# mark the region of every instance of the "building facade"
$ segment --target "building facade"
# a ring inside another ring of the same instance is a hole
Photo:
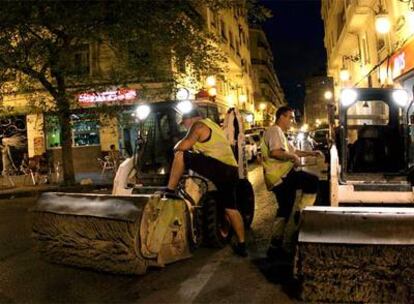
[[[216,94],[215,99],[219,107],[220,112],[223,116],[229,107],[237,107],[245,116],[254,112],[254,90],[253,85],[254,73],[251,62],[250,39],[246,8],[242,6],[238,6],[231,9],[216,11],[210,9],[206,7],[202,9],[202,14],[206,22],[208,30],[218,38],[220,48],[224,53],[227,60],[227,64],[223,74],[216,78]],[[208,83],[205,83],[205,87],[208,87]]]
[[[91,172],[99,170],[98,158],[102,157],[102,153],[110,150],[111,145],[124,152],[132,153],[137,134],[137,126],[131,116],[138,103],[176,99],[176,90],[171,91],[165,90],[162,83],[130,83],[127,87],[111,86],[99,90],[81,92],[77,91],[75,98],[79,105],[73,110],[72,121],[73,153],[75,172]],[[254,112],[253,72],[250,55],[250,40],[245,6],[238,6],[233,8],[219,11],[213,11],[206,7],[200,7],[196,8],[205,21],[205,28],[218,37],[218,45],[227,59],[223,75],[205,75],[193,88],[188,90],[190,99],[200,99],[207,98],[216,102],[222,119],[229,107],[237,107],[245,117]],[[57,117],[51,113],[29,113],[28,109],[31,99],[47,100],[51,98],[44,92],[38,92],[34,98],[22,94],[16,95],[12,94],[2,97],[2,109],[13,109],[13,116],[6,112],[4,122],[0,126],[0,131],[6,132],[11,129],[18,129],[23,137],[27,137],[27,150],[23,152],[32,157],[46,153],[61,161],[61,140]],[[84,44],[73,56],[74,64],[92,79],[97,75],[111,69],[111,65],[116,61],[110,48],[103,43],[99,44]],[[117,115],[100,114],[93,110],[102,105],[115,105],[119,108]],[[177,80],[179,87],[186,87],[186,77]],[[18,165],[22,156],[18,155],[13,161]],[[169,68],[174,72],[174,64],[168,64]]]
[[[309,78],[305,80],[305,91],[304,114],[304,123],[308,124],[311,128],[316,128],[323,124],[328,124],[327,104],[330,96],[328,92],[332,92],[333,88],[333,82],[332,78],[324,76],[315,76]]]
[[[260,27],[250,27],[250,44],[252,63],[254,74],[254,83],[255,89],[254,93],[255,99],[255,110],[256,124],[262,126],[267,126],[271,124],[274,118],[274,114],[278,108],[286,103],[283,91],[281,87],[276,73],[274,67],[274,60],[272,52],[265,33]]]
[[[349,87],[378,87],[391,86],[408,88],[411,92],[413,82],[411,72],[414,67],[414,42],[412,38],[414,33],[414,26],[413,1],[394,0],[322,0],[321,13],[325,28],[325,34],[324,43],[327,51],[328,65],[327,71],[334,81],[334,95],[337,102],[341,88]],[[384,109],[377,108],[368,111],[381,113]],[[354,110],[362,113],[367,110],[361,107]]]

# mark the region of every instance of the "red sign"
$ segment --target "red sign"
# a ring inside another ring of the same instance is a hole
[[[392,80],[408,72],[414,68],[414,39],[412,39],[397,52],[391,56],[389,63],[389,72],[391,72]]]
[[[195,95],[196,99],[201,98],[206,98],[210,97],[210,96],[207,91],[202,89],[203,90],[201,90]]]
[[[78,95],[78,102],[82,105],[93,105],[99,103],[111,103],[119,101],[123,103],[130,103],[127,101],[134,101],[137,97],[137,93],[135,89],[124,88],[120,88],[120,89],[108,91],[100,92],[88,92],[82,93]]]

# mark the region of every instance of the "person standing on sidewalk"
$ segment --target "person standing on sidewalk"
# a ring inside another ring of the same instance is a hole
[[[261,149],[263,160],[263,167],[265,180],[268,190],[275,194],[278,204],[278,208],[275,221],[273,225],[271,243],[267,253],[268,257],[279,258],[286,258],[292,242],[292,231],[288,232],[286,227],[294,206],[297,190],[302,188],[302,197],[298,204],[294,217],[296,224],[298,224],[300,212],[304,207],[314,205],[318,189],[318,177],[307,172],[294,170],[300,165],[300,157],[315,156],[320,156],[320,151],[307,151],[295,150],[286,137],[285,134],[289,129],[294,121],[294,113],[293,109],[287,106],[283,106],[276,111],[276,123],[265,131],[261,145]]]

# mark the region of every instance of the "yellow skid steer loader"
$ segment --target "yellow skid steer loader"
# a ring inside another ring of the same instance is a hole
[[[339,125],[336,129],[336,136],[330,151],[329,181],[330,185],[330,207],[306,207],[302,214],[295,268],[297,277],[302,283],[302,297],[307,302],[336,302],[405,303],[412,302],[414,298],[414,219],[413,181],[413,127],[409,123],[410,106],[408,93],[400,89],[355,88],[341,91],[339,114]]]
[[[202,243],[216,247],[223,247],[229,242],[232,235],[231,227],[225,215],[215,185],[201,176],[190,174],[182,179],[179,186],[180,198],[174,199],[168,198],[156,193],[165,189],[173,156],[173,147],[185,134],[186,130],[179,123],[182,114],[193,106],[189,101],[177,102],[170,101],[138,106],[135,114],[139,122],[138,135],[134,155],[122,163],[116,173],[112,195],[64,193],[44,193],[39,199],[33,211],[34,215],[33,235],[37,249],[43,258],[58,263],[116,273],[133,274],[144,274],[149,266],[162,267],[166,264],[190,257],[193,250]],[[243,129],[239,114],[234,110],[230,112],[232,119],[226,121],[234,126],[232,134],[235,144],[235,151],[238,156],[240,177],[236,195],[237,203],[247,227],[251,225],[254,213],[254,195],[252,186],[246,177],[246,162],[243,152]],[[210,102],[198,102],[198,108],[202,115],[218,121],[217,105]]]

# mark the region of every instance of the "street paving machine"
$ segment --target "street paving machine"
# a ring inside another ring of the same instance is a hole
[[[329,171],[330,193],[330,207],[308,207],[303,210],[296,257],[295,268],[297,277],[302,283],[302,297],[307,302],[370,302],[405,303],[412,302],[414,298],[414,218],[413,198],[414,129],[409,116],[411,106],[409,94],[403,89],[373,88],[355,88],[341,91],[339,114],[339,125],[336,129],[336,137],[330,149],[330,166]]]
[[[193,250],[202,243],[215,247],[222,247],[229,243],[232,233],[230,224],[224,213],[216,187],[208,180],[191,172],[180,180],[179,191],[180,198],[168,198],[157,192],[164,190],[168,180],[170,167],[173,157],[173,147],[185,134],[186,130],[179,123],[182,114],[190,110],[193,105],[190,101],[175,101],[139,105],[134,114],[139,123],[137,140],[134,154],[120,165],[115,177],[112,195],[99,194],[49,193],[42,194],[33,210],[34,214],[33,237],[38,251],[43,258],[58,263],[116,273],[131,274],[144,274],[149,266],[162,267],[166,264],[190,257]],[[243,127],[236,109],[229,112],[226,124],[234,132],[226,132],[232,139],[238,156],[240,177],[236,195],[237,203],[247,228],[251,225],[254,213],[254,195],[252,186],[247,179],[246,160],[242,153],[243,149]],[[218,122],[218,112],[216,104],[208,101],[203,101],[196,104],[202,115]]]

